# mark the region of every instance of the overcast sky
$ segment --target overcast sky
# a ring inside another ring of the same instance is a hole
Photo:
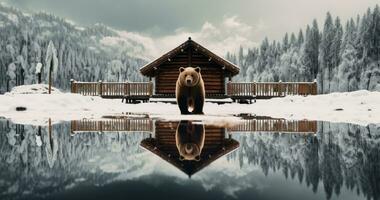
[[[344,21],[348,18],[364,13],[369,6],[373,8],[376,4],[380,4],[380,0],[206,0],[167,0],[163,1],[155,0],[1,0],[8,4],[26,11],[45,11],[71,20],[80,25],[89,25],[99,22],[117,29],[137,33],[144,36],[165,41],[182,36],[184,41],[189,34],[202,40],[212,40],[216,42],[223,40],[219,46],[224,46],[225,42],[232,43],[245,43],[242,45],[254,45],[258,43],[267,35],[270,39],[281,39],[285,32],[298,32],[300,28],[305,28],[315,17],[321,25],[328,10],[335,16],[340,16]]]

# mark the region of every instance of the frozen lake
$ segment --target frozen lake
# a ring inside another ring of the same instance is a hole
[[[157,199],[312,199],[380,199],[380,125],[369,124],[365,126],[343,123],[335,123],[315,121],[301,121],[248,116],[244,115],[242,122],[238,124],[220,123],[212,124],[199,121],[164,121],[140,115],[110,116],[95,121],[86,119],[64,122],[47,126],[37,126],[16,124],[4,119],[0,121],[0,199]],[[198,144],[190,149],[187,143]],[[189,156],[189,151],[197,156]]]

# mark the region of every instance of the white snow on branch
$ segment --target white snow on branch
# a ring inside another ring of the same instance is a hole
[[[37,74],[41,73],[42,65],[41,63],[37,63],[36,68],[36,74]]]
[[[45,69],[45,73],[48,74],[49,74],[49,71],[52,67],[52,71],[53,77],[55,77],[58,71],[58,64],[57,51],[52,41],[50,41],[48,46],[45,60],[46,64]],[[51,66],[52,62],[54,64]]]

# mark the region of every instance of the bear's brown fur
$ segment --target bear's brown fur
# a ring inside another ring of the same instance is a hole
[[[177,103],[182,114],[203,114],[203,107],[205,99],[205,89],[203,80],[201,74],[201,69],[198,67],[195,68],[191,67],[185,67],[187,68],[180,67],[179,70],[180,71],[178,79],[176,83],[176,97]],[[193,108],[190,113],[189,108]]]
[[[205,129],[203,124],[197,124],[193,123],[190,121],[181,121],[178,125],[176,132],[175,139],[176,137],[176,145],[179,152],[179,158],[182,162],[184,160],[195,161],[199,161],[201,157],[200,157],[202,149],[203,149],[205,137]]]

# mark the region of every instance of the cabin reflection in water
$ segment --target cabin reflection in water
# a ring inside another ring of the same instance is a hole
[[[194,174],[220,157],[238,148],[239,144],[237,141],[226,135],[226,129],[209,125],[205,125],[190,121],[172,122],[167,122],[157,121],[155,124],[156,128],[154,137],[145,139],[141,142],[141,146],[152,152],[178,168],[189,176]]]
[[[219,158],[231,152],[239,147],[239,143],[231,137],[233,134],[240,133],[248,134],[258,132],[270,132],[315,134],[317,131],[317,122],[305,120],[289,120],[264,117],[249,117],[245,119],[241,123],[231,127],[218,126],[212,125],[205,125],[197,121],[161,121],[143,117],[138,118],[126,117],[113,117],[95,121],[86,119],[71,121],[71,133],[76,133],[89,131],[90,132],[98,131],[103,132],[121,131],[124,132],[140,132],[149,133],[150,137],[143,139],[140,144],[144,148],[155,154],[178,168],[190,177],[194,174]]]

